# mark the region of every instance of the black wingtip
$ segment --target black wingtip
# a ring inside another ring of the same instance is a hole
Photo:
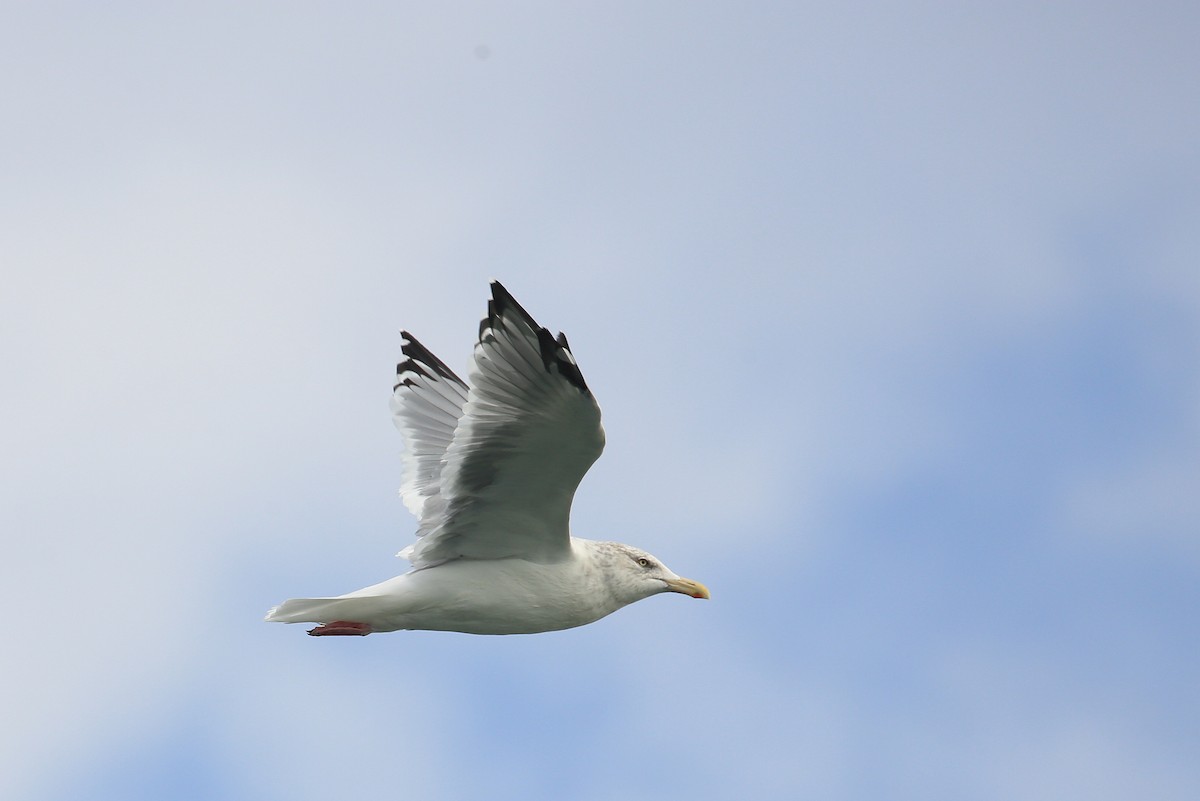
[[[488,303],[488,316],[480,323],[480,339],[489,328],[495,328],[498,319],[512,313],[519,317],[534,333],[538,339],[540,354],[547,371],[553,365],[557,367],[560,374],[585,394],[591,394],[581,372],[575,363],[565,336],[561,331],[556,340],[550,331],[539,324],[499,281],[494,280],[490,282],[492,298]]]
[[[557,368],[560,374],[581,391],[586,394],[590,392],[580,370],[574,362],[573,356],[568,349],[555,339],[548,329],[540,327],[537,331],[540,351],[543,361],[548,370],[553,363]],[[562,357],[565,352],[566,358]]]
[[[530,327],[536,330],[540,327],[536,321],[500,282],[493,280],[490,285],[492,292],[492,299],[489,303],[489,318],[494,319],[505,314],[510,308],[521,316]]]
[[[407,358],[397,364],[397,377],[409,372],[430,378],[430,369],[441,378],[453,381],[466,388],[466,383],[460,378],[441,360],[406,330],[402,330],[402,352]],[[394,390],[402,385],[412,383],[411,379],[404,379],[394,384]]]

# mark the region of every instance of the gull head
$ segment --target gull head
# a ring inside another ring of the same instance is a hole
[[[681,577],[669,569],[655,556],[638,548],[620,543],[594,543],[601,548],[607,581],[616,595],[626,604],[665,592],[676,592],[695,598],[706,599],[710,598],[709,590],[699,582]]]

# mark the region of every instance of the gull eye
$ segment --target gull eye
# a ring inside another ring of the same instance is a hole
[[[637,563],[641,566],[645,568],[649,568],[652,564],[649,559],[645,558],[646,557],[642,557],[637,559]]]

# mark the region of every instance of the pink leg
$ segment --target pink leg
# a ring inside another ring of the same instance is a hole
[[[369,624],[349,621],[333,621],[309,630],[308,634],[312,636],[364,636],[372,633],[372,628]]]

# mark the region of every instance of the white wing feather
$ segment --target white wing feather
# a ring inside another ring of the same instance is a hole
[[[394,423],[404,437],[406,448],[403,460],[403,481],[399,492],[405,505],[419,521],[435,517],[444,504],[440,496],[440,480],[446,451],[452,440],[468,396],[467,385],[443,363],[409,333],[403,331],[402,351],[406,358],[397,365],[397,378],[390,404]]]

